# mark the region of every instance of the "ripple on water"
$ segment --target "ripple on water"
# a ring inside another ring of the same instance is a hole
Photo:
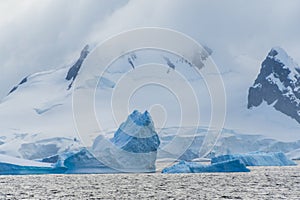
[[[41,175],[19,176],[0,176],[0,199],[95,199],[99,198],[106,199],[164,199],[168,198],[173,199],[262,199],[299,199],[300,195],[300,166],[292,166],[290,167],[251,167],[251,173],[222,173],[190,174],[111,174],[71,175]]]

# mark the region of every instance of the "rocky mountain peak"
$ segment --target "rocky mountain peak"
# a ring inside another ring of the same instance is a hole
[[[266,58],[262,63],[260,72],[257,77],[253,85],[249,88],[248,99],[248,108],[259,107],[264,101],[269,105],[271,105],[277,110],[289,116],[295,120],[300,123],[300,72],[299,67],[293,60],[281,47],[276,47],[271,49]]]
[[[67,80],[72,80],[72,82],[70,84],[68,89],[70,89],[74,80],[75,80],[76,76],[77,76],[82,64],[89,53],[90,52],[89,49],[89,45],[86,45],[83,49],[80,54],[80,56],[73,66],[70,69],[67,74],[66,79]]]

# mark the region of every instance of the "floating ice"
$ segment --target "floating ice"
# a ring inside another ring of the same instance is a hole
[[[146,110],[143,114],[135,110],[120,127],[116,132],[110,142],[102,136],[98,136],[95,140],[93,146],[93,152],[97,158],[99,160],[105,165],[109,167],[118,171],[125,172],[155,172],[155,163],[157,156],[157,150],[160,144],[159,138],[155,130],[153,122],[150,115]]]
[[[57,166],[56,164],[39,162],[35,161],[17,158],[4,155],[0,155],[0,174],[3,175],[14,175],[35,174],[51,174],[56,173],[54,174],[63,173],[66,171],[66,168],[61,166]]]
[[[61,173],[103,173],[126,172],[155,172],[155,163],[157,154],[157,150],[160,144],[159,137],[155,131],[153,122],[150,115],[146,110],[143,114],[137,111],[134,111],[115,133],[111,141],[104,139],[103,136],[98,136],[95,140],[91,152],[86,148],[82,148],[79,150],[70,150],[66,152],[41,159],[42,162],[16,158],[4,155],[0,155],[0,174],[38,174]]]
[[[211,162],[213,163],[217,163],[236,159],[240,160],[243,163],[247,166],[284,166],[297,165],[295,162],[287,158],[284,153],[280,152],[267,153],[263,152],[252,152],[254,153],[241,154],[223,155],[212,158]]]
[[[225,172],[249,172],[250,170],[246,168],[246,166],[238,160],[228,160],[230,161],[226,161],[213,164],[209,165],[202,164],[194,162],[188,162],[182,161],[170,167],[163,169],[162,173],[206,173]]]
[[[97,159],[95,157],[92,153],[85,148],[84,148],[77,152],[70,152],[66,154],[61,156],[56,165],[65,167],[67,170],[64,172],[67,174],[80,174],[101,173],[113,173],[117,172],[117,171],[106,166]]]

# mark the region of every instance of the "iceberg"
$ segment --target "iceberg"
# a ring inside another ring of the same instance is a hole
[[[146,110],[143,114],[137,111],[134,111],[119,128],[115,133],[113,138],[109,140],[100,135],[94,141],[92,148],[82,148],[75,150],[71,150],[43,158],[38,161],[23,159],[4,155],[0,155],[0,174],[47,174],[54,173],[58,174],[63,173],[68,174],[91,173],[105,173],[128,172],[156,172],[155,164],[158,150],[160,143],[159,137],[155,131],[154,124],[149,113]]]
[[[148,111],[146,111],[142,114],[135,110],[128,118],[126,122],[121,125],[114,135],[111,141],[118,147],[128,152],[141,153],[156,152],[160,144],[159,138],[155,130],[153,122],[150,115]]]
[[[3,175],[15,175],[36,174],[58,174],[66,172],[66,168],[62,166],[59,166],[55,164],[35,161],[25,159],[17,158],[5,155],[0,155],[0,174]]]
[[[224,155],[218,156],[211,159],[211,163],[217,163],[232,160],[238,159],[239,160],[247,166],[286,166],[297,165],[295,162],[287,158],[284,153],[280,152],[264,153],[266,152],[255,152],[251,153],[243,154],[238,154]]]
[[[130,114],[125,122],[120,125],[119,129],[115,132],[114,137],[110,140],[106,139],[101,135],[96,138],[92,147],[92,151],[94,156],[102,163],[106,166],[117,171],[122,172],[155,172],[156,169],[155,164],[157,156],[157,151],[160,145],[160,141],[158,136],[155,130],[153,121],[148,111],[141,113],[136,110],[131,114]]]
[[[203,173],[228,172],[250,172],[250,171],[243,163],[238,160],[228,160],[230,161],[226,161],[213,164],[209,165],[201,164],[196,162],[192,162],[180,161],[179,163],[167,168],[163,169],[162,173]]]
[[[67,174],[89,174],[94,173],[92,174],[98,173],[96,174],[109,173],[114,173],[119,172],[111,168],[106,166],[95,157],[88,149],[84,148],[80,150],[80,151],[72,153],[68,153],[61,158],[57,163],[58,167],[60,165],[67,168],[68,169],[64,172]]]

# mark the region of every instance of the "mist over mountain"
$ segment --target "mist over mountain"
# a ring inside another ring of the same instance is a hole
[[[85,46],[77,58],[68,66],[49,71],[41,72],[27,76],[20,81],[0,103],[0,117],[2,125],[0,128],[2,132],[0,150],[2,154],[28,159],[40,159],[77,149],[81,147],[80,140],[76,132],[72,111],[72,96],[73,84],[91,50],[89,46]],[[285,107],[275,107],[276,103],[293,106],[297,101],[298,71],[298,67],[292,59],[279,47],[271,50],[267,57],[262,63],[262,68],[253,86],[249,88],[248,100],[245,91],[236,91],[240,95],[245,94],[245,100],[244,105],[249,105],[240,108],[238,118],[227,116],[233,120],[242,120],[250,126],[255,122],[258,132],[251,132],[251,128],[245,132],[241,131],[236,122],[236,129],[224,129],[220,139],[212,153],[216,155],[227,153],[240,153],[258,150],[265,151],[282,151],[294,158],[298,158],[299,141],[296,137],[290,138],[290,142],[284,142],[269,136],[268,126],[272,123],[272,128],[278,129],[279,134],[284,136],[285,132],[279,132],[283,128],[280,123],[273,123],[275,119],[282,123],[296,122],[291,108],[284,110]],[[95,107],[102,113],[107,113],[107,107],[103,100],[108,99],[109,95],[115,88],[119,78],[125,73],[136,70],[140,66],[153,60],[166,66],[165,74],[171,73],[176,69],[188,75],[190,83],[202,88],[203,79],[189,73],[191,68],[190,64],[184,60],[165,52],[153,52],[148,50],[131,53],[122,57],[106,71],[100,79],[98,89],[100,94],[95,96],[99,103]],[[193,130],[197,130],[197,136],[189,149],[182,155],[182,159],[190,160],[198,157],[198,147],[202,144],[206,128],[202,127],[185,127],[184,134],[190,135]],[[163,145],[168,143],[177,131],[173,122],[173,126],[166,127],[159,134]],[[159,155],[161,160],[166,156],[172,156],[171,151]],[[157,98],[162,99],[167,98],[163,95],[157,94]],[[264,121],[256,117],[266,115]],[[95,138],[99,133],[91,133],[91,137]],[[137,103],[146,102],[142,97]],[[204,92],[200,91],[198,95],[202,95],[202,100]],[[156,98],[155,94],[150,91],[153,98]],[[156,122],[160,119],[153,115]],[[202,107],[208,107],[202,101]],[[105,137],[111,137],[111,131]],[[88,82],[85,87],[89,89]],[[263,105],[264,100],[268,106]],[[271,110],[276,111],[270,115]],[[236,102],[228,102],[233,105]],[[108,119],[109,115],[103,117]],[[293,130],[287,128],[286,131]],[[227,74],[222,75],[226,78]]]

